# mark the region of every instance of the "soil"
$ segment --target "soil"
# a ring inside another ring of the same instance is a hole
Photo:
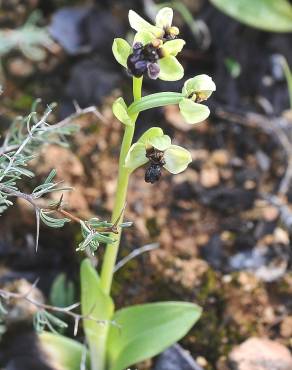
[[[275,54],[282,54],[292,66],[292,39],[290,34],[267,33],[247,27],[223,15],[206,1],[184,1],[196,17],[204,20],[209,28],[212,42],[208,50],[202,50],[187,26],[182,26],[182,37],[188,42],[181,58],[187,78],[199,73],[208,73],[216,81],[217,89],[209,104],[212,115],[203,124],[194,127],[183,123],[177,108],[172,106],[143,113],[138,120],[136,137],[153,125],[160,125],[175,143],[191,150],[193,162],[185,172],[174,177],[165,171],[160,181],[153,185],[144,182],[145,169],[139,169],[132,176],[126,210],[126,219],[135,222],[123,235],[119,259],[147,243],[159,243],[159,248],[135,258],[117,272],[113,289],[116,307],[158,300],[183,300],[195,302],[203,307],[203,316],[181,343],[196,358],[204,358],[205,369],[225,370],[227,355],[234,346],[253,336],[263,336],[282,343],[291,350],[292,316],[291,229],[290,201],[292,197],[292,189],[287,172],[291,158],[291,122],[287,113],[289,102],[286,81],[275,61]],[[80,217],[86,218],[94,215],[109,220],[113,204],[117,174],[117,162],[122,132],[121,124],[111,115],[111,103],[122,94],[130,99],[130,79],[118,66],[111,55],[111,43],[114,36],[124,36],[127,31],[127,12],[130,7],[141,12],[142,2],[129,1],[96,1],[89,13],[83,7],[69,25],[79,35],[64,46],[61,34],[53,51],[48,51],[45,61],[34,63],[18,52],[12,52],[3,58],[4,95],[1,100],[1,130],[8,126],[14,116],[27,113],[34,98],[41,97],[44,105],[54,100],[60,104],[52,119],[57,120],[72,112],[74,99],[82,107],[97,105],[105,119],[100,122],[94,115],[77,119],[82,130],[70,140],[70,149],[51,145],[43,147],[38,158],[31,163],[37,174],[36,182],[45,177],[52,168],[57,168],[58,178],[75,189],[66,196],[67,209]],[[33,212],[22,202],[18,202],[1,217],[0,232],[0,285],[22,278],[31,282],[40,277],[38,286],[48,298],[54,278],[63,272],[73,283],[78,298],[78,268],[82,255],[74,252],[80,236],[78,227],[70,224],[58,231],[42,226],[38,253],[34,249],[35,225]],[[61,8],[72,1],[26,1],[24,20],[34,7],[44,11],[44,24],[50,24],[58,34],[58,24],[53,21]],[[158,81],[145,81],[144,94],[169,89],[169,85]],[[241,65],[240,77],[233,78],[226,65],[226,58],[231,58]],[[3,8],[10,18],[9,28],[19,26],[19,16]],[[182,82],[170,83],[172,91],[181,89]],[[153,363],[149,361],[137,369],[150,369]],[[102,246],[96,255],[100,261],[104,250]],[[10,65],[17,54],[18,64]],[[288,149],[282,139],[283,134],[288,141]],[[30,184],[24,183],[22,188],[29,189]],[[26,73],[20,77],[17,68]],[[183,24],[182,18],[177,17],[178,24]]]

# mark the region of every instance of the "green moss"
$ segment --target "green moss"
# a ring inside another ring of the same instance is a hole
[[[24,94],[15,100],[12,100],[8,102],[8,105],[11,106],[9,107],[18,111],[29,111],[34,101],[33,97],[32,96],[27,94]]]
[[[151,238],[153,238],[159,236],[160,232],[160,231],[159,227],[157,223],[157,219],[154,217],[150,218],[148,218],[146,222],[146,226]]]

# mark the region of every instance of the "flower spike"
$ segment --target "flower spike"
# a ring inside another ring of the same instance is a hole
[[[173,81],[180,80],[184,74],[184,70],[182,66],[175,57],[182,49],[186,41],[177,38],[179,31],[177,27],[172,26],[173,12],[171,8],[165,7],[160,10],[156,17],[156,24],[152,25],[132,10],[129,11],[129,21],[132,28],[137,31],[132,48],[124,39],[115,39],[113,46],[113,53],[117,61],[122,65],[127,68],[130,74],[136,77],[141,77],[146,74],[150,79],[159,79],[167,81]]]

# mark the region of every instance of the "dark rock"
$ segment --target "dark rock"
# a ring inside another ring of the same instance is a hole
[[[236,212],[249,209],[252,207],[255,200],[256,195],[256,191],[254,189],[250,190],[246,190],[241,188],[230,188],[221,186],[215,189],[205,190],[201,191],[199,195],[199,200],[201,203],[225,214]]]
[[[7,370],[54,370],[54,368],[49,364],[45,355],[42,351],[35,331],[32,324],[22,322],[7,329],[1,340],[0,361],[0,368],[4,367]]]
[[[188,352],[183,349],[180,345],[176,344],[162,353],[158,358],[155,365],[153,370],[203,370],[195,361]]]
[[[80,106],[96,105],[101,103],[103,97],[110,93],[114,87],[116,87],[120,78],[120,75],[111,69],[111,64],[106,61],[102,61],[96,58],[89,59],[85,59],[77,63],[73,68],[71,72],[71,77],[66,88],[66,96],[71,103],[75,99]]]
[[[224,248],[224,244],[222,240],[218,234],[216,234],[212,236],[207,244],[201,248],[201,255],[214,269],[222,271],[225,268],[227,260],[227,256],[225,251]]]
[[[90,49],[90,46],[85,44],[85,38],[82,32],[82,21],[88,14],[91,8],[87,7],[67,7],[59,10],[53,15],[51,23],[49,27],[49,31],[51,35],[64,49],[67,53],[73,55]]]

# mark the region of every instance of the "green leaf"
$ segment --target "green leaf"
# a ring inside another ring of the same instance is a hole
[[[98,321],[104,321],[104,323],[84,319],[83,322],[84,328],[91,355],[91,361],[96,363],[92,365],[92,368],[102,368],[105,358],[106,349],[104,348],[108,331],[111,325],[110,321],[112,317],[114,309],[114,305],[111,297],[102,290],[99,277],[96,271],[91,264],[89,258],[82,261],[80,273],[81,275],[81,304],[82,314],[84,317],[89,316]]]
[[[205,120],[209,116],[210,112],[209,108],[203,104],[199,104],[194,102],[189,99],[183,98],[179,104],[180,111],[183,117],[186,121],[188,123],[193,124],[201,122]]]
[[[176,39],[172,40],[165,42],[162,48],[163,52],[164,54],[165,52],[165,56],[170,55],[176,56],[183,48],[186,42],[184,40],[180,39]]]
[[[173,174],[177,174],[185,170],[190,162],[192,161],[192,158],[190,152],[186,149],[176,145],[171,145],[166,151],[165,149],[164,155],[165,163],[164,168],[168,170],[169,172]]]
[[[176,81],[181,79],[184,75],[184,70],[182,66],[174,56],[170,55],[170,56],[162,58],[158,62],[160,69],[159,77],[161,80],[168,81]]]
[[[111,370],[122,370],[134,364],[156,355],[160,353],[180,339],[184,337],[201,315],[201,309],[197,305],[184,302],[163,302],[132,306],[118,311],[114,314],[113,318],[121,328],[111,327],[110,329],[107,346],[108,352],[108,356]]]
[[[66,218],[55,218],[48,216],[53,212],[51,211],[45,211],[41,209],[40,212],[40,217],[43,222],[48,226],[54,228],[61,228],[66,224],[64,223],[70,222],[70,219]]]
[[[218,8],[223,12],[241,22],[253,27],[272,32],[292,32],[292,7],[287,0],[210,0],[212,4]]]
[[[126,40],[125,40],[121,38],[115,38],[112,47],[112,51],[114,56],[118,63],[119,63],[126,68],[127,68],[127,59],[131,52],[131,47]]]
[[[86,369],[89,369],[89,358],[85,347],[76,341],[60,335],[55,334],[48,332],[43,332],[38,335],[41,343],[41,349],[47,354],[48,358],[52,364],[56,364],[59,369],[59,367],[65,370],[80,370],[80,366],[83,356],[84,351],[87,367],[86,365]]]
[[[174,104],[178,104],[184,96],[180,93],[170,92],[159,92],[161,93],[156,93],[143,97],[140,99],[131,104],[128,108],[128,112],[130,115],[133,114],[157,107],[159,107]]]
[[[127,106],[123,98],[121,97],[120,96],[113,104],[112,109],[115,116],[119,121],[126,125],[133,125],[133,123],[131,119],[128,114],[127,110]]]

